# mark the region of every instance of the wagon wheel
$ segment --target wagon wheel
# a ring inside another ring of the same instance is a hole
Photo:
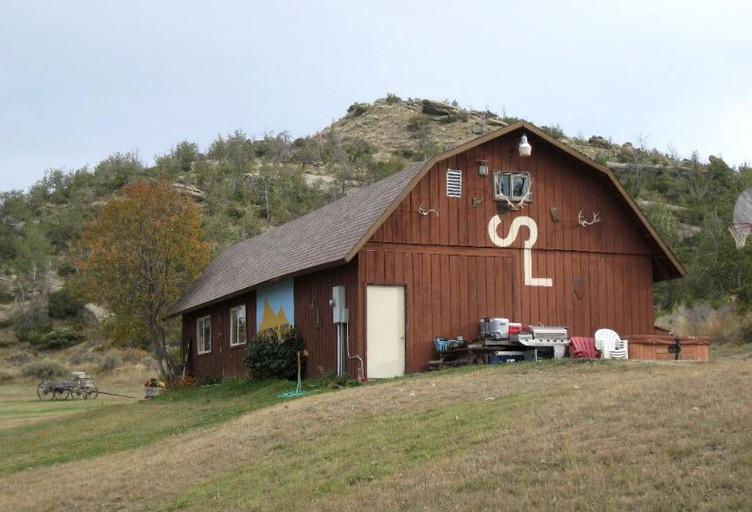
[[[96,399],[98,395],[98,389],[94,386],[92,387],[87,388],[84,394],[84,399]]]
[[[52,386],[48,381],[43,381],[38,384],[37,390],[37,394],[40,400],[46,401],[54,398],[54,391]]]

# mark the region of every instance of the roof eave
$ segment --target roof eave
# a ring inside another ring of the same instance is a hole
[[[293,279],[302,275],[339,266],[345,264],[349,263],[350,260],[341,259],[323,264],[296,272],[287,274],[255,284],[251,286],[229,293],[206,302],[190,306],[174,311],[168,312],[162,319],[167,320],[205,309],[220,303],[225,302],[252,292],[258,289],[285,279]]]

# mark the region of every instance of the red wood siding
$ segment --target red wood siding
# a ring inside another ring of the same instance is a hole
[[[337,330],[333,320],[332,309],[329,305],[329,300],[332,296],[332,287],[345,285],[346,303],[350,313],[350,326],[358,325],[357,259],[347,265],[313,273],[296,278],[294,286],[295,300],[295,324],[306,345],[308,356],[306,371],[306,377],[317,377],[321,375],[321,370],[335,371],[337,362]],[[360,354],[364,358],[364,351],[356,344],[351,326],[350,333],[350,355]],[[346,361],[347,374],[358,375],[358,362],[354,358]]]
[[[565,153],[529,135],[533,149],[533,157],[522,159],[516,154],[519,134],[489,142],[450,159],[437,163],[374,234],[371,241],[388,243],[482,247],[494,247],[488,235],[488,222],[497,212],[497,203],[493,199],[493,171],[528,171],[532,178],[532,201],[516,212],[508,212],[503,215],[500,232],[506,230],[514,218],[523,215],[534,219],[538,227],[538,239],[533,249],[651,255],[651,253],[635,216],[624,203],[619,193],[608,178]],[[461,168],[463,172],[463,193],[461,198],[446,198],[446,176],[447,168]],[[594,212],[599,212],[602,221],[588,228],[581,227],[577,221],[580,210],[591,221]],[[482,158],[489,162],[489,175],[483,178],[477,174],[477,160]],[[524,229],[512,246],[521,248],[527,236]],[[421,205],[424,210],[436,209],[440,214],[419,215]],[[551,207],[557,208],[560,221],[554,222],[551,216]],[[482,202],[473,208],[473,197]]]
[[[596,328],[607,327],[626,333],[650,333],[653,329],[653,291],[652,252],[640,223],[608,177],[528,133],[534,156],[521,160],[516,149],[521,133],[512,133],[437,163],[403,200],[360,253],[359,280],[361,286],[359,315],[365,317],[364,292],[366,284],[404,284],[406,288],[407,371],[420,371],[435,355],[432,344],[433,336],[477,338],[479,318],[501,316],[527,324],[568,325],[570,335],[591,336]],[[552,287],[525,285],[523,246],[531,231],[523,226],[509,247],[496,247],[488,234],[489,221],[500,211],[493,197],[493,171],[529,172],[532,178],[532,201],[519,210],[502,212],[498,235],[505,238],[514,220],[525,215],[537,224],[537,239],[532,248],[531,277],[552,279]],[[463,169],[463,192],[461,198],[446,198],[446,169]],[[590,221],[596,211],[602,221],[585,228],[578,223],[579,211]],[[489,161],[489,175],[483,178],[476,173],[478,159]],[[361,323],[357,328],[358,342],[364,344],[365,328]],[[437,210],[439,214],[420,215],[419,209]],[[554,220],[550,209],[558,211],[558,221]]]
[[[246,377],[248,373],[242,362],[249,343],[256,330],[255,321],[255,310],[256,306],[255,293],[251,293],[184,316],[183,321],[182,346],[184,355],[188,349],[189,353],[187,372],[191,375],[201,378],[210,377],[220,379],[235,377]],[[248,344],[230,347],[230,309],[243,304],[246,304],[246,323]],[[198,354],[196,342],[197,333],[196,326],[197,319],[209,315],[211,316],[212,336],[212,343],[211,352],[204,354]]]
[[[514,288],[516,284],[513,259],[503,254],[481,255],[477,251],[455,254],[442,250],[428,251],[415,247],[407,249],[391,246],[372,245],[365,248],[359,255],[360,267],[360,281],[366,284],[387,284],[404,285],[406,289],[406,334],[407,372],[424,370],[428,361],[434,358],[432,340],[434,336],[455,338],[459,334],[470,340],[478,336],[479,311],[502,311],[513,312],[516,308],[516,294],[504,292],[505,283]],[[378,322],[378,319],[365,318],[365,287],[361,287],[359,315],[366,320],[357,324],[358,347],[365,346],[365,322]]]

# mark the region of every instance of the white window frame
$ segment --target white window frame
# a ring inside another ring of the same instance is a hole
[[[232,347],[244,345],[247,343],[247,325],[246,321],[247,317],[245,305],[240,305],[230,309],[230,320],[231,324],[230,345]],[[242,316],[236,316],[236,312],[242,312]],[[242,317],[242,325],[238,322]]]
[[[197,342],[197,354],[206,354],[211,352],[211,316],[209,315],[197,319],[197,334],[196,338]],[[208,337],[207,334],[207,329],[208,331]]]
[[[531,190],[532,184],[532,179],[529,172],[520,172],[494,171],[494,200],[499,201],[507,201],[511,202],[516,201],[520,203],[525,202],[530,203],[532,194]],[[514,188],[515,180],[524,179],[524,187],[519,194],[515,194]]]

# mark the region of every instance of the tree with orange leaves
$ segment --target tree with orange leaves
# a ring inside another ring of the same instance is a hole
[[[115,313],[116,328],[135,336],[146,337],[151,344],[163,379],[170,380],[175,376],[175,366],[168,353],[166,327],[163,318],[166,308],[177,300],[178,296],[206,265],[211,253],[211,244],[203,240],[199,207],[194,202],[182,196],[167,183],[138,182],[124,188],[119,196],[105,203],[96,220],[86,225],[82,234],[82,252],[77,265],[83,288],[90,298],[106,305]]]

